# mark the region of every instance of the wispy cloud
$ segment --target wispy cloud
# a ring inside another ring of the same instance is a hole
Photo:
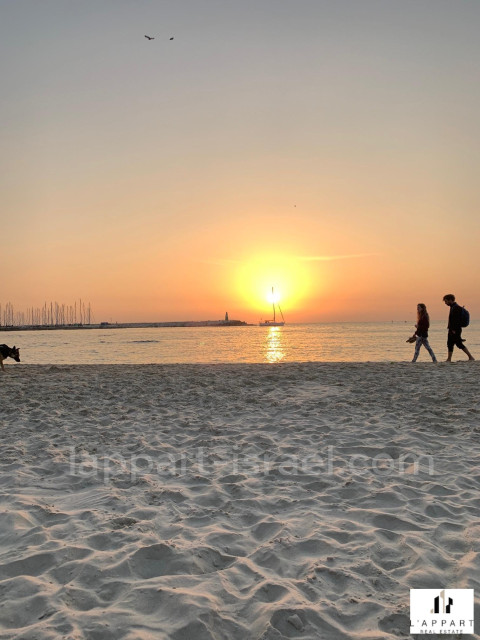
[[[301,261],[308,261],[312,262],[317,261],[329,261],[349,259],[361,258],[381,255],[377,253],[365,253],[363,254],[348,254],[344,255],[322,256],[297,256],[297,259]]]
[[[205,264],[207,264],[219,266],[226,266],[235,264],[239,264],[240,262],[239,260],[227,259],[221,259],[211,258],[213,259],[200,260],[196,261]]]
[[[361,258],[382,255],[377,253],[365,253],[361,254],[353,254],[335,255],[329,256],[325,255],[321,256],[296,256],[296,260],[308,262],[315,262],[330,261]],[[204,259],[194,261],[204,264],[219,266],[226,266],[242,264],[242,260],[215,258],[211,258],[209,259]]]

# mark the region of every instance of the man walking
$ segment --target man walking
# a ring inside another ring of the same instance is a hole
[[[450,307],[448,323],[448,328],[447,347],[448,351],[447,362],[451,362],[454,346],[464,351],[470,360],[473,361],[474,359],[470,352],[464,345],[464,341],[461,336],[462,330],[462,308],[456,303],[454,294],[447,294],[442,298],[446,305]]]

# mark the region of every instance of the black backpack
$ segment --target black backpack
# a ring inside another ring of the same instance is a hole
[[[460,322],[462,328],[463,326],[463,328],[468,326],[470,322],[470,314],[468,310],[464,307],[461,307]]]

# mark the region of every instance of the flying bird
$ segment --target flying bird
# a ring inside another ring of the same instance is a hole
[[[174,37],[170,37],[169,39],[170,41],[174,40]]]
[[[147,35],[143,36],[149,40],[153,40],[154,38],[155,37],[151,37]]]

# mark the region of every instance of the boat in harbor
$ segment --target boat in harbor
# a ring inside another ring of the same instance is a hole
[[[275,298],[274,289],[272,286],[272,298],[273,316],[273,320],[260,321],[259,326],[266,327],[280,327],[285,325],[284,317],[279,304],[275,302]],[[276,307],[278,307],[282,320],[277,320],[276,315]]]

